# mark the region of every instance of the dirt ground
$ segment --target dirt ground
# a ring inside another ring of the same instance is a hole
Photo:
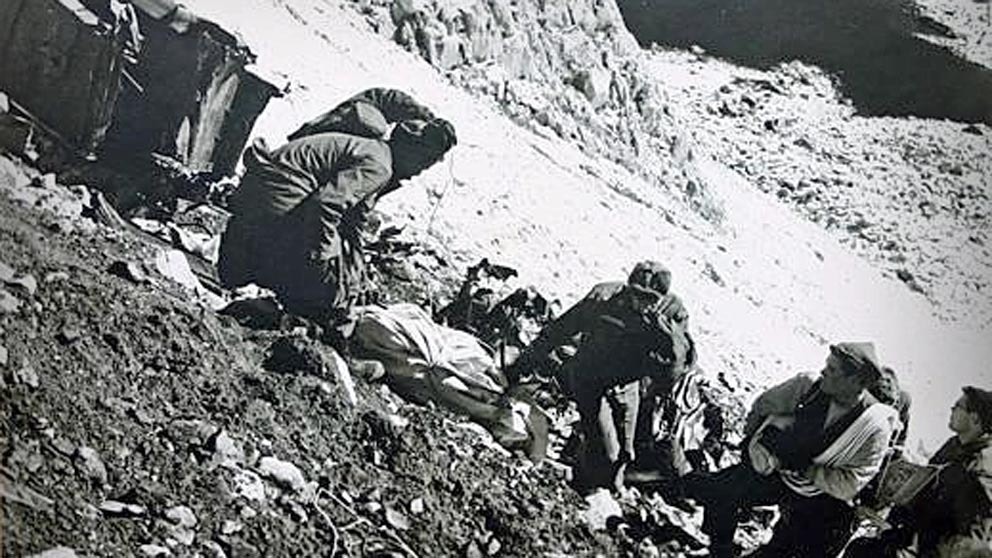
[[[250,330],[193,302],[182,287],[151,272],[143,284],[108,271],[118,262],[140,262],[160,249],[105,227],[77,227],[52,213],[14,202],[0,195],[0,259],[20,277],[34,277],[38,289],[9,291],[20,304],[0,317],[4,361],[0,417],[3,463],[3,555],[24,556],[62,545],[82,556],[402,556],[406,547],[419,556],[504,554],[521,555],[614,553],[611,540],[594,537],[577,514],[582,502],[551,465],[535,468],[526,460],[495,447],[487,432],[443,411],[408,405],[384,387],[359,382],[357,406],[344,399],[326,349],[297,330]],[[265,472],[272,457],[290,463],[288,477]],[[271,347],[278,341],[291,348],[281,364],[270,361]]]
[[[235,10],[223,0],[189,0],[206,14],[238,30],[259,55],[259,64],[287,78],[293,87],[261,115],[254,132],[276,146],[297,126],[366,86],[404,88],[456,125],[460,142],[448,159],[383,201],[383,218],[425,250],[390,262],[414,280],[392,285],[395,300],[444,299],[466,267],[484,256],[520,270],[519,285],[532,285],[567,305],[597,281],[621,278],[633,262],[648,256],[665,259],[689,308],[704,371],[736,396],[737,411],[763,387],[803,369],[821,367],[825,343],[840,339],[874,339],[884,360],[897,366],[914,398],[913,447],[946,438],[946,411],[964,384],[988,385],[989,268],[990,126],[923,118],[871,117],[858,114],[828,75],[809,65],[791,63],[758,70],[731,65],[700,49],[633,52],[630,59],[657,77],[663,128],[650,143],[664,166],[661,181],[648,181],[612,156],[607,135],[587,134],[604,146],[599,152],[535,119],[523,101],[516,116],[483,89],[466,91],[439,70],[370,30],[361,9],[384,2],[245,0]],[[206,308],[195,295],[146,265],[163,247],[87,219],[87,188],[71,184],[27,185],[36,172],[0,155],[0,461],[3,556],[28,556],[62,545],[80,556],[613,556],[684,556],[684,532],[665,526],[658,509],[676,513],[647,498],[628,506],[631,535],[593,533],[581,516],[585,504],[565,482],[566,472],[550,462],[536,467],[496,446],[484,431],[445,411],[406,404],[386,388],[359,380],[357,405],[345,398],[330,353],[310,338],[312,324],[292,319],[273,329],[249,329]],[[526,100],[542,79],[567,90],[561,75],[509,80],[499,72],[493,80]],[[711,200],[720,218],[705,214],[677,184],[691,184]],[[581,98],[585,120],[604,125],[620,117]],[[768,534],[761,525],[742,530],[752,542]],[[977,21],[985,5],[970,2],[966,11]],[[575,44],[596,43],[595,33]]]

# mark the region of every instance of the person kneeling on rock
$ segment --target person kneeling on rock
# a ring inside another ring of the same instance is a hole
[[[684,371],[691,356],[690,342],[685,332],[688,316],[679,298],[669,292],[671,277],[669,270],[658,262],[646,261],[637,264],[626,282],[610,282],[598,284],[581,300],[543,330],[537,339],[521,354],[508,371],[510,378],[526,375],[528,371],[543,367],[552,352],[564,345],[575,343],[575,354],[560,367],[556,378],[564,393],[576,402],[580,416],[580,432],[583,442],[575,479],[576,488],[583,492],[605,487],[622,491],[624,470],[634,458],[635,431],[640,401],[640,378],[654,378],[656,389],[669,388]]]
[[[302,133],[278,149],[270,150],[258,140],[243,155],[246,173],[229,203],[232,216],[223,235],[218,270],[221,281],[228,289],[252,283],[274,290],[287,309],[333,327],[343,337],[350,333],[349,313],[354,304],[362,302],[369,291],[359,232],[368,212],[378,199],[401,186],[401,181],[413,177],[439,161],[457,141],[453,126],[444,119],[406,120],[396,125],[387,140],[338,132]],[[385,119],[372,104],[360,104],[358,113],[375,115],[384,127]]]

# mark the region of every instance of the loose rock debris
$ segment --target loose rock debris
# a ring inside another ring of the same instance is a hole
[[[322,486],[387,486],[359,507],[367,530],[351,539],[342,535],[341,547],[380,555],[404,555],[402,540],[363,544],[385,526],[404,532],[424,554],[464,547],[466,555],[497,555],[504,549],[549,556],[548,548],[566,548],[578,555],[610,548],[611,543],[590,542],[576,513],[582,503],[562,488],[559,474],[539,471],[529,480],[502,462],[512,459],[482,429],[450,426],[398,402],[374,412],[392,426],[384,440],[344,440],[338,433],[354,426],[354,417],[335,403],[336,387],[325,382],[315,391],[305,369],[276,378],[258,374],[271,338],[225,324],[201,325],[196,310],[182,305],[141,312],[145,303],[161,304],[161,299],[139,289],[151,289],[150,269],[142,267],[143,279],[126,270],[122,276],[135,285],[110,284],[93,275],[94,266],[83,266],[79,273],[50,272],[40,289],[8,292],[18,304],[10,313],[25,312],[38,319],[28,326],[38,339],[54,339],[65,347],[52,347],[53,354],[64,360],[59,365],[39,364],[45,378],[57,377],[64,364],[81,369],[79,379],[67,378],[57,394],[35,394],[47,403],[78,395],[91,402],[93,391],[110,390],[139,399],[141,406],[104,405],[101,409],[121,422],[109,428],[81,407],[79,427],[57,423],[74,441],[60,437],[61,455],[76,455],[80,476],[99,485],[121,483],[151,501],[147,509],[161,510],[192,491],[213,505],[206,516],[197,503],[193,524],[183,526],[185,514],[172,524],[186,529],[177,539],[206,552],[223,551],[230,555],[295,555],[327,548],[329,535],[308,527],[307,508],[295,494],[296,474],[271,480],[290,489],[280,492],[248,468],[260,469],[270,453],[287,457],[305,483],[301,467]],[[65,283],[113,302],[109,312],[79,299],[55,303],[112,331],[93,337],[106,340],[112,354],[88,345],[90,335],[60,334],[30,307],[26,299],[37,295],[45,304],[58,300],[47,289],[48,283]],[[188,433],[157,432],[152,416],[172,417],[186,413],[217,418],[218,426]],[[120,240],[92,238],[95,248],[69,240],[62,249],[104,264]],[[244,519],[243,529],[221,529],[219,542],[203,540],[189,529],[199,523],[215,525],[227,513]],[[100,543],[109,554],[134,552],[134,532],[123,535],[103,534]],[[582,75],[575,87],[591,102],[603,101],[602,76]],[[396,266],[396,259],[383,258],[383,272],[406,284],[418,266]],[[360,515],[345,504],[343,512],[328,503],[328,526],[343,525]],[[388,398],[359,384],[364,399],[345,398],[363,411]],[[755,100],[741,96],[738,103],[729,98],[720,108],[743,116]],[[38,540],[16,542],[18,550],[44,548],[39,541],[54,528],[42,526]],[[138,548],[146,556],[172,552],[168,547],[149,543]],[[660,551],[646,536],[635,544],[646,556]],[[511,93],[522,104],[537,104],[518,84]],[[82,456],[91,452],[105,472],[95,474]],[[498,326],[474,324],[474,331],[506,332]],[[41,277],[48,263],[35,261],[28,267]],[[9,345],[22,355],[26,341],[17,337]],[[138,323],[142,335],[162,337],[146,339],[125,332]],[[286,331],[281,318],[268,321],[270,329]],[[486,486],[492,479],[479,479],[479,471],[493,472],[496,486]],[[190,388],[211,395],[206,402],[190,395]],[[226,433],[228,428],[245,446],[241,452]],[[117,478],[124,466],[134,466],[134,475]],[[155,285],[179,300],[184,293]],[[20,250],[18,264],[35,256]],[[193,244],[180,241],[177,247],[194,252]],[[481,316],[491,317],[492,306],[488,300]],[[555,111],[544,111],[543,120],[554,121]],[[27,421],[20,407],[12,421]],[[56,187],[48,180],[42,179],[40,190]],[[76,493],[98,489],[69,485]],[[267,532],[291,540],[269,541]],[[476,518],[476,525],[461,524],[463,517]],[[177,276],[188,279],[187,268],[181,265]],[[180,480],[159,474],[163,471],[176,472]],[[409,500],[410,516],[398,510]],[[73,490],[57,488],[62,500]],[[323,443],[340,443],[338,448],[322,448]],[[121,262],[131,262],[132,255],[124,252]],[[62,478],[56,465],[51,478]],[[339,530],[331,537],[337,547]],[[212,467],[215,457],[224,467]],[[567,131],[568,123],[555,126]]]

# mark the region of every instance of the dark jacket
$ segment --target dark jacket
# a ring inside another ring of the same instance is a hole
[[[561,345],[577,342],[577,353],[565,365],[560,379],[568,395],[598,395],[611,387],[621,385],[646,376],[681,375],[686,365],[687,351],[672,351],[672,337],[657,321],[660,310],[684,332],[688,321],[688,314],[677,296],[668,294],[652,310],[639,312],[632,306],[630,288],[623,283],[610,282],[596,285],[586,296],[546,328],[516,365],[525,367],[533,365]]]
[[[918,534],[920,556],[930,556],[941,542],[954,535],[968,535],[971,528],[979,518],[986,518],[992,516],[992,504],[979,476],[991,474],[975,464],[982,461],[981,454],[991,446],[988,436],[970,444],[961,444],[956,437],[951,437],[929,461],[934,465],[944,465],[931,485],[920,493],[906,507],[893,510],[893,523],[906,525]]]
[[[333,306],[343,304],[340,288],[349,266],[361,264],[356,228],[375,199],[396,188],[392,175],[392,158],[388,144],[382,141],[336,133],[323,133],[294,140],[271,152],[258,142],[247,149],[244,156],[246,172],[230,203],[232,217],[223,236],[218,267],[221,281],[230,288],[253,282],[273,289],[286,301],[301,305]]]

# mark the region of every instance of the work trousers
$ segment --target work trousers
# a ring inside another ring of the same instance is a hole
[[[621,467],[634,459],[634,440],[640,397],[639,381],[635,381],[609,388],[604,392],[582,393],[576,396],[580,420],[580,426],[584,441],[577,473],[577,480],[580,487],[595,488],[599,487],[612,488]]]
[[[779,505],[783,516],[775,526],[772,540],[752,556],[767,558],[834,558],[849,538],[853,519],[853,509],[846,503],[826,494],[808,497],[797,494],[785,484],[777,473],[766,476],[759,475],[745,462],[718,472],[695,482],[691,490],[704,505],[703,531],[711,537],[711,554],[714,558],[733,556],[733,540],[740,513],[750,507],[762,505]]]

